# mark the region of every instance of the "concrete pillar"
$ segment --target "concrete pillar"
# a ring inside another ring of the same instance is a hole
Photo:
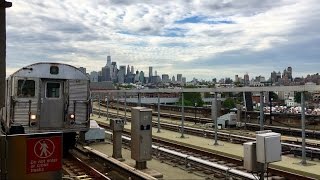
[[[264,93],[262,92],[260,92],[260,131],[264,130],[264,110],[263,112],[264,106]]]
[[[125,161],[124,160],[122,156],[122,133],[124,126],[124,122],[120,119],[110,119],[110,127],[113,131],[113,137],[112,135],[113,141],[113,152],[112,157],[121,161]]]
[[[158,93],[158,118],[157,129],[158,127],[157,133],[160,133],[160,93]]]
[[[182,116],[181,123],[181,138],[184,138],[184,115],[185,117],[184,110],[184,94],[182,91],[181,96],[182,101],[181,110],[181,118]]]
[[[301,163],[302,165],[306,165],[307,164],[306,159],[306,146],[305,137],[306,139],[305,134],[305,92],[301,92],[301,123],[302,129],[301,127],[302,131],[302,159]]]

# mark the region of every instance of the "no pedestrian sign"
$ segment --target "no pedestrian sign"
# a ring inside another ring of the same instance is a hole
[[[51,171],[57,171],[61,170],[62,166],[61,161],[62,156],[61,151],[61,136],[53,136],[55,137],[51,137],[31,138],[27,139],[27,163],[26,168],[27,174],[33,173],[37,173]]]

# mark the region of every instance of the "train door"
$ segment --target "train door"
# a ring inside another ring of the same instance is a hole
[[[64,92],[63,87],[64,81],[62,80],[42,80],[41,87],[41,104],[40,125],[40,129],[43,128],[62,128],[64,125]]]

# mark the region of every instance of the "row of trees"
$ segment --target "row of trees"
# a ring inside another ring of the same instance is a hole
[[[203,99],[202,101],[201,93],[197,92],[187,92],[185,93],[184,94],[184,105],[187,106],[193,106],[202,107],[204,104]],[[225,98],[226,98],[224,102],[222,104],[224,108],[226,108],[231,109],[236,107],[236,104],[238,104],[242,102],[243,100],[243,93],[239,93],[234,95],[231,93],[222,93],[222,97]],[[296,92],[294,96],[294,101],[298,103],[302,102],[301,101],[301,94],[300,92]],[[279,98],[277,94],[273,92],[271,92],[270,95],[272,99],[273,102],[275,102],[279,101]],[[307,100],[311,98],[311,94],[310,93],[306,93],[305,99]],[[208,93],[205,93],[205,97],[210,97],[212,96]],[[182,101],[181,96],[178,103],[180,105],[182,105]]]

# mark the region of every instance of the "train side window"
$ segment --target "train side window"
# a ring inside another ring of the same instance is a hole
[[[18,85],[17,96],[20,97],[24,98],[29,97],[34,97],[35,95],[35,81],[33,80],[18,80]]]
[[[60,83],[58,83],[48,82],[47,84],[46,93],[46,97],[49,98],[59,98],[60,96]]]

